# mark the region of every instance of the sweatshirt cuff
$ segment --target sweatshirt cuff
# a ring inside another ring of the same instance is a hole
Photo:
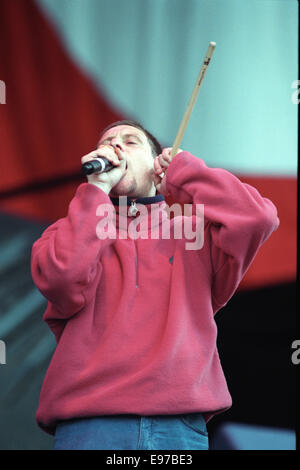
[[[186,170],[192,174],[199,173],[205,164],[204,161],[196,157],[189,152],[183,151],[174,156],[167,170],[166,175],[166,192],[165,196],[171,196],[178,199],[182,202],[187,203],[192,202],[193,198],[187,191],[183,189],[183,184],[182,180],[186,180]]]

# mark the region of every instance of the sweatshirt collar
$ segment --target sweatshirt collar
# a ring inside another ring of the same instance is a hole
[[[150,230],[159,230],[161,223],[161,217],[159,214],[161,210],[164,210],[166,203],[163,194],[158,194],[151,197],[141,197],[136,199],[128,197],[110,197],[115,209],[116,217],[116,226],[123,231],[125,224],[127,228],[127,221],[132,220],[130,221],[136,220],[138,224],[140,224],[140,233],[148,232]],[[127,204],[125,204],[127,199]]]
[[[124,198],[121,199],[117,197],[110,197],[111,201],[112,201],[113,205],[117,206],[122,205],[127,201],[127,206],[129,206],[134,202],[137,204],[142,204],[146,205],[156,203],[160,203],[158,202],[164,201],[164,197],[161,193],[151,197],[145,197],[133,198],[127,197],[126,199]]]

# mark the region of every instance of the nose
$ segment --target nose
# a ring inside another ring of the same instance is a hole
[[[120,148],[118,149],[122,151],[124,150],[123,147],[121,140],[118,138],[116,137],[111,140],[111,145],[115,147]]]

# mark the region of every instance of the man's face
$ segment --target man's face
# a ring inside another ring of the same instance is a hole
[[[120,149],[125,154],[127,162],[127,169],[123,178],[114,186],[110,192],[111,196],[116,197],[120,195],[124,195],[132,197],[142,197],[153,196],[157,193],[153,182],[154,170],[153,166],[154,160],[151,147],[146,135],[140,129],[127,125],[121,125],[112,128],[105,132],[99,141],[98,146],[105,144],[109,144]]]

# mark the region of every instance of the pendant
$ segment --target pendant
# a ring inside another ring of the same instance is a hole
[[[128,213],[131,216],[136,216],[137,212],[139,212],[138,207],[137,209],[135,201],[132,201]]]

